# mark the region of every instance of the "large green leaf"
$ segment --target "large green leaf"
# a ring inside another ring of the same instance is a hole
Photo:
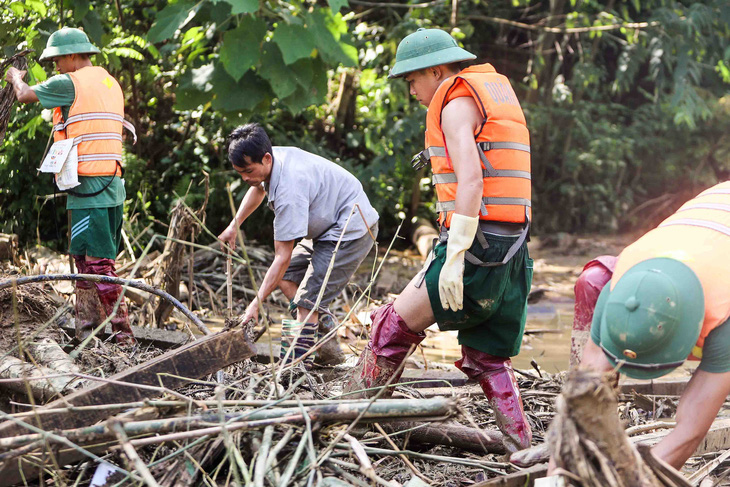
[[[272,40],[279,46],[285,63],[289,65],[300,59],[309,57],[315,47],[314,39],[308,30],[302,26],[287,24],[282,22],[278,25],[273,34]]]
[[[105,32],[98,14],[95,10],[90,10],[84,17],[82,23],[85,31],[93,43],[97,44],[97,47],[101,47],[102,43],[102,36]]]
[[[253,66],[257,64],[260,58],[261,52],[260,48],[267,30],[265,22],[254,18],[245,18],[243,22],[235,29],[226,32],[223,37],[223,44],[220,50],[220,59],[226,71],[237,81]]]
[[[343,6],[349,6],[349,0],[328,0],[329,5],[333,12],[338,13]]]
[[[259,73],[261,77],[268,81],[277,97],[284,98],[292,94],[297,89],[297,83],[293,72],[284,62],[278,47],[275,44],[268,42],[264,46]]]
[[[259,0],[223,0],[231,5],[231,13],[235,15],[236,14],[242,14],[255,13],[259,8]]]
[[[149,42],[154,43],[160,42],[169,38],[179,29],[185,26],[195,15],[203,3],[196,3],[190,0],[182,0],[174,5],[169,5],[157,14],[155,21],[147,35]]]
[[[88,12],[90,8],[90,0],[74,0],[73,16],[75,21],[80,22]]]
[[[291,65],[290,66],[294,76],[295,81],[302,87],[307,88],[311,85],[313,78],[313,64],[312,59],[306,58],[308,59],[302,59]]]
[[[307,21],[309,29],[314,37],[317,46],[324,60],[331,64],[342,64],[345,66],[355,66],[357,62],[357,51],[355,47],[341,41],[342,34],[347,31],[347,26],[340,15],[333,16],[329,9],[317,9],[307,15]]]
[[[270,96],[270,92],[267,83],[259,78],[253,71],[248,71],[237,84],[226,71],[219,66],[214,75],[213,82],[215,95],[212,104],[212,109],[228,112],[252,111],[259,104]]]
[[[327,68],[322,61],[318,59],[312,60],[300,60],[292,66],[293,70],[297,73],[297,80],[301,82],[294,93],[282,100],[292,113],[298,113],[310,106],[322,104],[325,100],[327,92]],[[308,83],[302,83],[309,74]]]
[[[213,95],[212,88],[212,83],[208,83],[204,82],[202,74],[199,70],[195,73],[196,70],[189,70],[181,75],[178,82],[178,86],[175,92],[175,107],[179,110],[191,110],[196,109],[210,101]],[[208,65],[205,71],[209,71],[208,82],[212,77],[212,65]]]

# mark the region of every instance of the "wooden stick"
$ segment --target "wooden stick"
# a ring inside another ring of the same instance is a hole
[[[134,467],[140,474],[149,487],[159,487],[159,485],[154,478],[145,464],[141,459],[134,448],[130,443],[126,434],[120,425],[118,420],[108,424],[111,430],[116,435],[125,454]]]
[[[227,305],[228,316],[229,320],[232,316],[232,306],[233,302],[232,285],[232,262],[231,253],[230,249],[227,249],[227,253],[226,268],[227,266],[226,275],[227,297]]]

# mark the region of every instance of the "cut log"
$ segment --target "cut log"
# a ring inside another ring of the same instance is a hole
[[[135,384],[159,387],[161,384],[168,389],[177,388],[188,383],[188,379],[196,379],[215,372],[229,365],[246,359],[254,355],[254,348],[248,339],[245,330],[237,329],[205,337],[111,377],[107,381],[74,393],[60,400],[53,402],[37,410],[65,407],[69,404],[79,406],[135,401],[161,395],[158,390],[137,388]],[[70,429],[90,425],[109,416],[106,410],[86,410],[82,412],[71,412],[40,414],[34,417],[34,424],[45,430]],[[22,479],[17,463],[8,462],[0,465],[0,486],[14,485]],[[0,437],[16,436],[28,432],[26,428],[12,421],[6,421],[0,424]],[[56,455],[60,464],[70,463],[78,459],[79,452],[69,451]],[[39,468],[24,463],[22,475],[28,480],[36,478],[39,474]]]
[[[506,453],[502,440],[502,435],[499,431],[478,429],[457,424],[439,423],[429,424],[403,421],[399,422],[383,423],[382,427],[389,433],[395,433],[401,431],[412,430],[404,434],[410,443],[426,445],[444,445],[480,453]]]
[[[1,386],[13,391],[25,394],[30,390],[33,397],[40,401],[45,401],[55,397],[57,393],[65,392],[66,387],[74,381],[78,382],[77,378],[73,376],[53,377],[45,379],[39,379],[42,377],[48,377],[58,374],[54,370],[41,366],[36,366],[11,356],[6,356],[0,362],[0,379],[18,379],[18,381],[10,382],[4,382]]]
[[[74,375],[80,373],[80,370],[73,361],[54,340],[46,337],[28,344],[27,353],[32,357],[33,361],[25,362],[13,356],[6,356],[0,359],[0,379],[18,379],[18,382],[8,382],[0,384],[0,388],[4,387],[15,392],[27,394],[29,390],[35,399],[42,402],[47,401],[72,388],[79,387],[84,382]],[[69,374],[61,377],[51,377],[59,374]],[[46,376],[46,379],[39,379]]]
[[[421,257],[425,259],[427,257],[433,246],[433,240],[438,237],[438,232],[430,222],[422,218],[418,218],[411,228],[410,240],[416,247]]]

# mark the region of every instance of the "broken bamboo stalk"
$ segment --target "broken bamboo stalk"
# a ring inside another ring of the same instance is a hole
[[[353,420],[364,411],[361,421],[385,421],[407,417],[423,417],[446,416],[456,412],[456,402],[448,398],[436,398],[432,399],[382,400],[371,404],[366,400],[353,403],[326,404],[304,407],[272,408],[264,408],[254,411],[242,411],[224,414],[214,411],[199,415],[128,422],[121,425],[126,434],[137,436],[141,435],[167,433],[211,426],[220,422],[247,422],[264,421],[285,418],[301,418],[293,422],[303,422],[303,414],[307,414],[312,421],[327,423]],[[84,440],[95,441],[109,437],[108,425],[102,424],[56,432],[58,435],[80,443]],[[42,439],[39,435],[28,434],[16,436],[0,438],[0,450],[15,448]]]

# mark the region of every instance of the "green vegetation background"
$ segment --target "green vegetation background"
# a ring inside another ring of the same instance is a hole
[[[526,114],[532,138],[534,232],[613,232],[653,225],[702,188],[728,178],[730,164],[730,5],[727,1],[613,0],[490,1],[478,0],[388,1],[324,0],[117,0],[110,2],[83,0],[22,0],[0,4],[0,61],[26,46],[35,49],[26,81],[33,85],[51,75],[52,66],[35,63],[50,34],[61,26],[82,27],[103,52],[93,60],[117,76],[126,94],[127,117],[137,128],[138,144],[126,144],[127,217],[125,227],[140,249],[154,233],[165,234],[170,208],[180,194],[195,208],[203,199],[202,175],[210,174],[211,192],[206,224],[217,235],[231,219],[228,184],[238,202],[246,189],[225,158],[225,136],[238,124],[256,120],[265,125],[276,145],[295,145],[334,160],[358,176],[381,216],[383,238],[391,238],[401,220],[408,226],[416,216],[433,220],[433,195],[426,170],[417,173],[410,168],[411,156],[422,149],[425,109],[409,96],[404,81],[386,79],[399,41],[420,26],[448,29],[468,50],[510,77]],[[65,198],[55,194],[49,177],[36,173],[50,133],[50,115],[38,105],[16,105],[0,153],[0,232],[18,233],[26,246],[37,241],[65,249]],[[263,207],[243,227],[248,237],[269,241],[272,214]]]

